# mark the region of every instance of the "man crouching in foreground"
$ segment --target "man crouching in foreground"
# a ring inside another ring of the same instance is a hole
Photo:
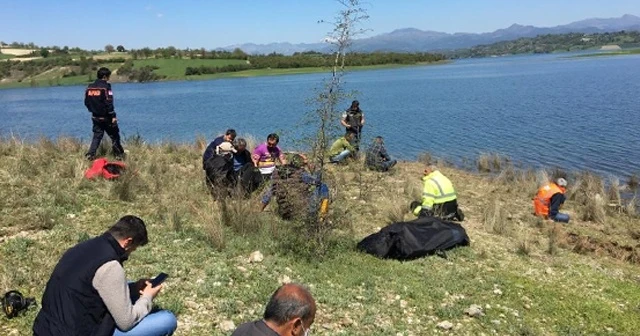
[[[146,226],[140,218],[128,215],[123,217],[102,235],[79,244],[66,251],[56,266],[46,287],[42,300],[42,307],[33,325],[33,331],[36,336],[88,335],[99,336],[124,335],[141,335],[150,336],[171,335],[177,327],[176,317],[169,311],[151,312],[154,299],[164,286],[153,287],[149,281],[142,280],[135,284],[128,284],[122,264],[131,253],[148,242]],[[134,290],[131,296],[130,288],[141,282],[145,284]]]
[[[277,289],[272,296],[266,307],[263,320],[245,323],[239,326],[231,336],[308,336],[310,333],[310,329],[315,319],[316,307],[315,301],[309,291],[301,285],[293,284],[286,284]]]

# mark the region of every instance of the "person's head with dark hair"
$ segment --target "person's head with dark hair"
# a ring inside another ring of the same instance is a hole
[[[350,109],[353,110],[358,110],[359,108],[359,101],[357,100],[353,100],[355,101],[352,101]]]
[[[382,136],[377,136],[374,138],[374,142],[380,144],[384,143],[384,140]]]
[[[237,135],[236,131],[233,129],[227,129],[225,133],[224,137],[226,141],[233,142],[235,139]]]
[[[345,139],[350,142],[354,139],[356,133],[350,130],[346,132],[344,136]]]
[[[278,145],[279,141],[279,137],[276,133],[272,133],[267,136],[267,147],[274,147]]]
[[[107,230],[107,233],[111,234],[129,254],[134,251],[138,247],[148,244],[148,237],[145,223],[138,217],[132,215],[128,215],[121,218],[112,227]]]
[[[98,69],[97,74],[97,78],[103,80],[109,80],[111,73],[111,72],[108,68],[104,67],[102,67]]]
[[[311,326],[315,320],[316,308],[315,301],[307,288],[297,284],[285,284],[275,291],[267,305],[263,317],[266,324],[280,335],[303,336],[308,334]]]

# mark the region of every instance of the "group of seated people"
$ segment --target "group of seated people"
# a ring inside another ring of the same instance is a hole
[[[242,138],[236,138],[238,133],[233,129],[228,129],[225,134],[218,137],[209,144],[203,155],[203,168],[205,172],[207,184],[214,197],[227,197],[236,186],[247,195],[263,187],[264,192],[261,198],[260,210],[265,210],[274,195],[278,197],[278,214],[285,219],[291,219],[307,212],[299,210],[309,208],[309,213],[325,213],[328,207],[329,189],[327,185],[321,182],[305,155],[298,153],[286,153],[278,146],[279,136],[274,133],[268,135],[266,142],[259,145],[250,153],[246,140]]]
[[[384,144],[384,139],[380,136],[378,136],[373,139],[366,152],[365,157],[365,166],[370,169],[378,171],[387,171],[397,164],[397,160],[393,160],[389,155]],[[353,160],[357,159],[358,153],[358,149],[356,146],[357,135],[355,132],[348,130],[343,137],[340,138],[335,141],[330,148],[329,153],[329,160],[333,163],[343,163],[350,159]]]

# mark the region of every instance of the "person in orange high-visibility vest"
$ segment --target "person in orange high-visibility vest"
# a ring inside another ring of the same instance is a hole
[[[542,186],[538,191],[536,195],[533,199],[534,211],[535,215],[546,219],[550,219],[554,221],[568,223],[570,219],[569,214],[560,213],[559,210],[567,198],[565,196],[567,181],[563,178],[559,178],[554,182],[550,182]]]

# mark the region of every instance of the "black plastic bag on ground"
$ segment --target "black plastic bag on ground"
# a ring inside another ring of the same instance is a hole
[[[358,249],[369,254],[375,255],[380,258],[387,258],[399,260],[410,260],[419,258],[441,252],[459,246],[466,246],[470,243],[469,238],[464,229],[460,224],[441,220],[433,217],[426,217],[407,222],[400,222],[391,224],[378,232],[368,236],[358,243]]]

